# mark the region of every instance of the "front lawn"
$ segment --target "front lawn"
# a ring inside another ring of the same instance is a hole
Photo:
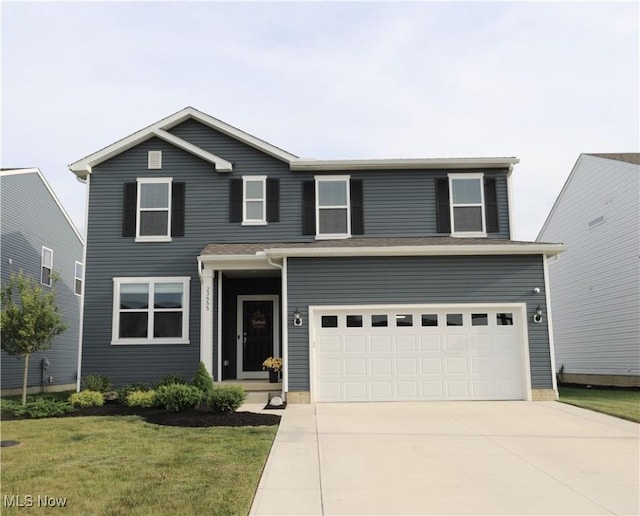
[[[47,497],[55,499],[66,498],[66,511],[70,514],[99,514],[122,515],[161,514],[247,514],[249,509],[277,428],[273,426],[228,428],[224,427],[192,428],[161,426],[146,423],[137,416],[103,416],[4,421],[2,425],[2,440],[20,441],[20,446],[2,449],[2,514],[17,514],[23,511],[15,502],[28,503],[30,495],[34,508]]]
[[[571,386],[571,387],[561,385],[559,388],[559,401],[569,404],[607,414],[640,423],[640,391],[629,389],[604,389],[580,387]]]

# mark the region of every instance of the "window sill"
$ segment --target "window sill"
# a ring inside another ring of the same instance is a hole
[[[151,237],[139,236],[135,238],[135,242],[137,243],[142,242],[171,242],[172,240],[173,239],[169,236],[153,236]]]
[[[351,235],[347,234],[327,234],[325,235],[316,235],[315,238],[317,240],[331,240],[346,239],[351,238]]]
[[[183,345],[188,344],[191,342],[187,339],[122,339],[112,340],[110,345]]]
[[[487,237],[487,233],[483,232],[460,232],[456,233],[451,233],[450,236],[456,238],[485,238]]]
[[[244,221],[240,224],[243,226],[266,226],[268,223],[265,221]]]

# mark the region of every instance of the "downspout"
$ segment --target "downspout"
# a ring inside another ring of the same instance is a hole
[[[286,401],[286,394],[288,391],[288,304],[287,271],[287,257],[282,257],[282,264],[274,263],[270,255],[266,253],[267,261],[271,266],[281,269],[281,288],[282,308],[281,312],[282,328],[281,332],[282,340],[282,345],[281,354],[283,359],[282,382],[282,396]]]
[[[89,210],[90,175],[91,174],[87,174],[83,182],[77,175],[76,177],[79,181],[85,183],[87,187],[86,191],[85,206],[85,236],[83,250],[83,277],[81,294],[79,302],[79,325],[78,348],[77,376],[76,383],[76,392],[79,392],[81,388],[81,374],[82,362],[83,340],[84,316],[85,288],[87,273],[87,263],[88,232]]]

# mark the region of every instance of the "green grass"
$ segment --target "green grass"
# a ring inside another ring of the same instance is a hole
[[[628,389],[604,389],[580,387],[573,387],[559,386],[559,401],[576,406],[603,413],[640,423],[640,391]]]
[[[5,506],[5,495],[33,496],[35,505],[38,496],[67,497],[67,505],[63,511],[68,514],[106,514],[110,515],[185,514],[239,515],[248,513],[277,427],[221,427],[199,428],[170,427],[148,424],[136,416],[118,417],[83,417],[4,421],[2,425],[2,440],[18,440],[22,446],[2,449],[2,490],[0,497],[3,515],[24,513],[25,509]]]

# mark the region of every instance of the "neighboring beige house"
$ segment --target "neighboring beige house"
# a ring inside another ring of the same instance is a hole
[[[563,368],[563,382],[601,385],[640,386],[640,279],[639,268],[640,234],[640,153],[619,153],[615,154],[581,154],[576,163],[537,238],[539,242],[563,242],[569,249],[549,265],[555,346],[556,369]]]

